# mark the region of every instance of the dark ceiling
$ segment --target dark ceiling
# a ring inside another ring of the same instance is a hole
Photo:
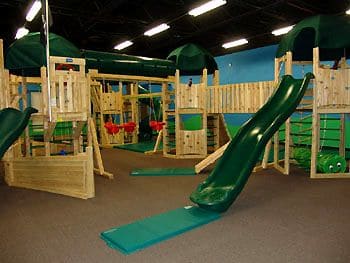
[[[276,37],[271,34],[271,30],[284,26],[294,24],[306,17],[318,14],[343,14],[349,6],[349,0],[281,0],[277,1],[265,0],[228,0],[227,4],[212,11],[194,18],[186,13],[191,9],[206,1],[170,0],[151,0],[147,1],[137,0],[130,1],[126,0],[49,0],[53,21],[53,25],[50,30],[66,38],[82,49],[90,49],[104,51],[113,51],[113,46],[125,40],[133,40],[134,45],[124,50],[123,53],[161,58],[165,58],[174,48],[189,42],[198,44],[209,50],[213,55],[217,55],[279,43],[280,37]],[[0,37],[4,39],[6,48],[13,41],[17,28],[24,25],[26,12],[33,0],[9,0],[0,2]],[[143,36],[144,31],[163,22],[170,24],[170,29],[152,37]],[[242,47],[225,50],[220,46],[224,43],[242,37],[246,38],[251,42]],[[41,19],[39,15],[37,18],[25,26],[31,31],[39,31],[41,26]]]

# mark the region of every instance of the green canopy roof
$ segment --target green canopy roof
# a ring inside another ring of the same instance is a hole
[[[214,58],[208,51],[201,47],[195,44],[191,43],[184,45],[175,49],[168,55],[167,59],[171,60],[175,62],[177,67],[182,75],[201,75],[204,68],[206,68],[209,74],[215,73],[213,72],[218,69],[217,63]]]
[[[87,50],[81,51],[69,41],[64,38],[53,33],[50,33],[50,55],[68,57],[81,57],[86,59],[86,69],[97,69],[100,73],[120,74],[159,77],[165,77],[169,75],[174,75],[176,68],[173,61],[143,57],[132,56],[123,54],[112,53]],[[40,76],[40,67],[46,65],[46,53],[44,47],[40,41],[40,33],[31,33],[11,44],[6,53],[5,63],[5,67],[15,74],[26,76]]]
[[[296,24],[292,30],[282,38],[277,50],[276,57],[281,57],[288,51],[293,51],[293,60],[312,60],[312,50],[314,47],[318,47],[322,50],[320,52],[321,60],[332,60],[337,59],[343,56],[345,51],[346,56],[350,58],[350,53],[346,50],[350,48],[350,19],[346,16],[324,15],[319,15],[307,18]]]
[[[175,65],[172,61],[168,60],[159,59],[143,57],[114,53],[95,51],[88,50],[84,50],[83,55],[86,60],[86,64],[87,68],[92,69],[97,69],[103,73],[118,74],[143,76],[164,77],[175,74]]]
[[[5,67],[10,70],[19,74],[28,75],[38,75],[40,71],[40,67],[46,65],[46,53],[45,48],[40,41],[40,35],[39,31],[34,33],[30,33],[22,38],[17,40],[11,44],[6,53],[5,63]],[[81,53],[79,49],[73,44],[64,38],[53,33],[50,33],[49,37],[50,45],[50,54],[54,56],[77,57],[81,57]]]

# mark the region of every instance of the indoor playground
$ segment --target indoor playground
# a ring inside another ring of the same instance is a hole
[[[350,2],[344,1],[228,1],[222,0],[200,1],[160,1],[155,5],[146,1],[84,1],[26,0],[0,2],[3,19],[0,35],[0,202],[2,223],[0,227],[0,262],[303,262],[350,262],[350,226],[350,108]],[[24,25],[15,33],[13,23]]]

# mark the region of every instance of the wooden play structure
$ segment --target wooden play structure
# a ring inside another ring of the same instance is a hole
[[[175,80],[173,76],[165,77],[135,76],[130,75],[110,74],[99,73],[98,70],[89,70],[88,76],[91,93],[93,119],[95,120],[100,140],[100,145],[104,147],[111,147],[122,144],[138,142],[139,126],[140,117],[142,113],[140,106],[140,99],[149,99],[150,101],[155,98],[162,100],[162,92],[139,93],[139,84],[144,83],[148,84],[159,85],[164,89]],[[107,129],[109,124],[116,127],[114,132]],[[112,86],[116,87],[114,90]]]
[[[263,106],[274,90],[276,85],[276,81],[261,81],[259,82],[237,83],[238,84],[219,85],[209,86],[206,91],[207,105],[208,112],[211,114],[236,113],[255,113]],[[196,173],[198,173],[221,157],[223,153],[228,145],[228,143],[226,143],[209,155],[195,166]]]
[[[336,141],[336,149],[333,151],[345,158],[345,115],[350,113],[350,92],[349,88],[350,74],[350,69],[346,62],[346,58],[341,58],[337,67],[333,68],[329,65],[322,64],[320,60],[320,49],[317,47],[313,49],[313,61],[293,61],[293,55],[291,51],[287,52],[284,56],[275,59],[275,72],[277,78],[283,64],[284,64],[285,74],[292,74],[293,65],[303,66],[311,64],[315,78],[310,86],[296,111],[295,115],[302,117],[295,120],[290,118],[275,136],[273,140],[274,158],[272,165],[284,174],[289,174],[290,170],[290,164],[295,161],[292,158],[294,148],[301,145],[311,148],[310,178],[350,178],[350,172],[340,173],[321,173],[317,170],[318,160],[317,156],[323,149],[326,141]],[[339,125],[335,128],[327,127],[327,121],[337,121]],[[326,138],[325,134],[331,131],[337,132],[337,138]],[[278,154],[282,148],[285,157],[281,159]],[[269,145],[268,152],[271,148],[271,142]],[[349,167],[349,161],[347,161],[347,167]],[[285,138],[282,141],[281,136]],[[306,128],[306,123],[309,124]]]
[[[217,156],[221,145],[219,144],[220,137],[219,122],[224,113],[255,113],[266,101],[274,89],[274,81],[269,81],[223,85],[219,85],[219,72],[217,69],[213,76],[213,86],[207,86],[208,78],[206,69],[204,68],[200,83],[190,85],[180,83],[180,75],[178,70],[175,77],[175,90],[173,93],[169,92],[163,96],[176,105],[172,110],[168,104],[164,103],[164,114],[167,125],[164,131],[163,154],[168,157],[183,158],[205,158],[208,154],[215,153],[210,156]],[[182,119],[186,119],[187,115],[197,115],[201,121],[200,128],[196,130],[185,130]],[[203,167],[217,159],[212,157],[202,162]],[[175,119],[175,125],[168,120]],[[171,96],[173,96],[174,100],[170,100]],[[259,93],[259,96],[254,95]]]
[[[41,77],[26,77],[9,75],[7,70],[3,69],[3,59],[1,56],[0,84],[1,108],[9,107],[24,108],[28,105],[28,85],[38,85],[41,91],[31,95],[31,103],[39,112],[32,117],[30,127],[26,128],[24,135],[8,150],[3,159],[5,168],[5,180],[10,186],[14,186],[46,191],[85,199],[94,197],[94,152],[97,165],[95,172],[112,179],[113,175],[105,171],[98,146],[96,132],[93,121],[90,117],[90,94],[87,87],[88,80],[85,73],[85,60],[74,58],[50,57],[49,71],[50,75],[50,86],[47,85],[47,76],[46,67],[41,67]]]
[[[208,139],[207,134],[207,116],[205,94],[205,90],[207,86],[207,71],[203,69],[203,74],[200,83],[190,85],[180,83],[180,73],[177,69],[175,76],[175,91],[164,90],[164,94],[165,100],[163,104],[163,114],[166,126],[163,132],[163,153],[165,157],[184,158],[204,158],[207,154],[207,143]],[[188,130],[184,127],[183,120],[194,115],[196,115],[200,121],[199,126],[196,130]]]

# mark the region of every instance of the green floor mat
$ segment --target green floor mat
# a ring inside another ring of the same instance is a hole
[[[195,169],[196,168],[193,167],[189,168],[142,168],[133,170],[130,174],[132,176],[181,176],[196,175]]]
[[[196,207],[190,206],[173,210],[157,215],[140,220],[134,222],[123,226],[113,228],[103,232],[99,236],[112,248],[118,250],[125,254],[129,254],[145,248],[190,230],[218,219],[221,217],[219,213],[209,211]]]
[[[114,146],[114,148],[122,149],[131,151],[145,153],[143,152],[151,151],[153,150],[155,145],[155,141],[149,141],[147,142],[142,142],[134,144],[126,144],[122,145]],[[162,143],[158,148],[158,150],[162,149]]]

